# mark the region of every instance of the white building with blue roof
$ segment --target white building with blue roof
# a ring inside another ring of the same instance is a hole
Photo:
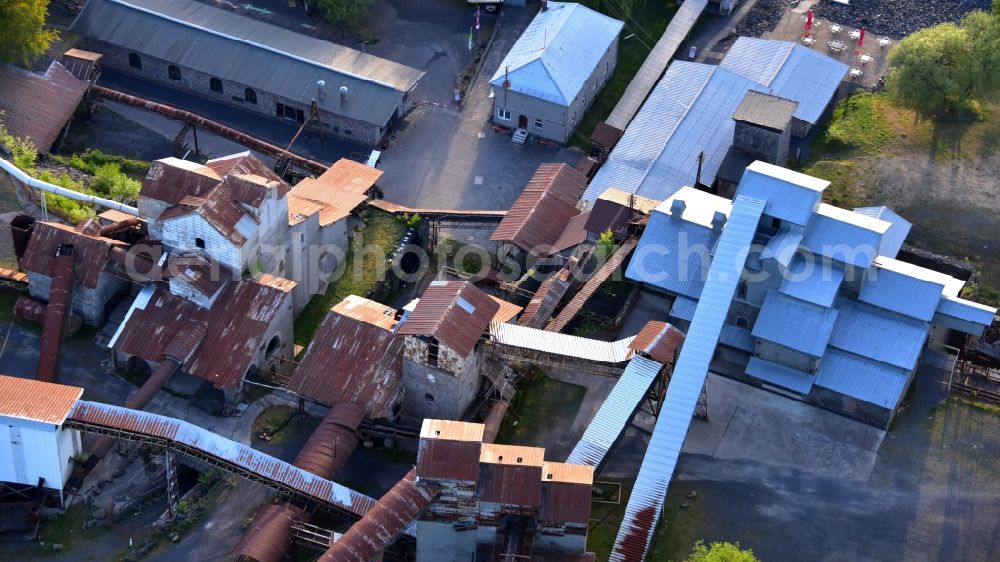
[[[887,427],[902,401],[929,339],[943,341],[953,330],[980,337],[993,320],[996,309],[959,298],[964,281],[939,272],[895,259],[882,252],[896,254],[903,241],[895,239],[886,245],[885,237],[899,238],[898,225],[910,225],[892,211],[855,212],[822,203],[822,194],[828,182],[759,161],[747,167],[735,195],[762,202],[763,210],[733,299],[727,303],[726,323],[720,333],[715,355],[727,362],[745,366],[743,373],[727,373],[749,383],[786,394],[881,427]],[[685,329],[701,304],[701,293],[732,209],[732,201],[684,186],[654,210],[625,274],[646,289],[672,297],[671,322]]]
[[[619,35],[624,23],[576,3],[547,2],[511,48],[492,79],[494,108],[492,122],[503,127],[524,129],[528,133],[564,144],[615,70]]]

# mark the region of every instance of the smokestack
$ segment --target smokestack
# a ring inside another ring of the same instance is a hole
[[[686,204],[683,200],[679,199],[675,199],[672,203],[670,213],[672,218],[678,219],[682,218],[682,216],[686,208]]]
[[[325,96],[325,88],[326,84],[324,80],[319,80],[316,82],[317,88],[317,100],[323,100]]]
[[[541,11],[543,12],[547,10],[547,0],[541,0]]]
[[[349,91],[348,87],[342,85],[339,90],[340,90],[341,105],[343,106],[347,104],[349,97],[348,93]]]

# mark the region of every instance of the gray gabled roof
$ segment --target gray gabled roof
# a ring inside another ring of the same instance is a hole
[[[413,88],[425,72],[325,41],[316,39],[203,4],[186,0],[90,0],[70,28],[72,32],[241,84],[308,105],[317,95],[317,80],[326,82],[325,95],[318,102],[322,109],[382,127],[394,113],[404,94]],[[346,85],[350,93],[348,104],[342,104],[338,89]]]

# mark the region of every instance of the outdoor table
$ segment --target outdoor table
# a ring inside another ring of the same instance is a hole
[[[861,69],[856,67],[855,67],[850,70],[850,74],[852,78],[856,78],[861,76],[863,73]]]
[[[842,31],[843,28],[839,25],[835,24],[830,25],[830,30],[832,34],[837,34]]]
[[[885,37],[884,37],[879,40],[879,43],[880,47],[886,47],[890,45],[891,44],[891,40]]]
[[[815,43],[815,39],[812,37],[807,36],[802,38],[802,42],[807,45],[811,46]]]
[[[860,36],[860,31],[858,30],[852,30],[850,33],[850,37],[855,40],[859,38]]]
[[[874,58],[867,54],[862,54],[859,58],[859,59],[862,64],[866,64],[873,60],[873,59]]]
[[[835,40],[828,42],[828,46],[831,50],[839,52],[844,49],[844,45],[843,41]]]

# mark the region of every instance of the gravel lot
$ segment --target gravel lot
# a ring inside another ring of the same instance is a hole
[[[827,2],[821,2],[814,9],[814,13],[819,17],[857,28],[864,26],[874,33],[898,37],[906,36],[919,29],[933,26],[943,22],[958,21],[966,14],[975,10],[989,11],[992,4],[991,0],[856,0],[849,6],[842,6]]]

